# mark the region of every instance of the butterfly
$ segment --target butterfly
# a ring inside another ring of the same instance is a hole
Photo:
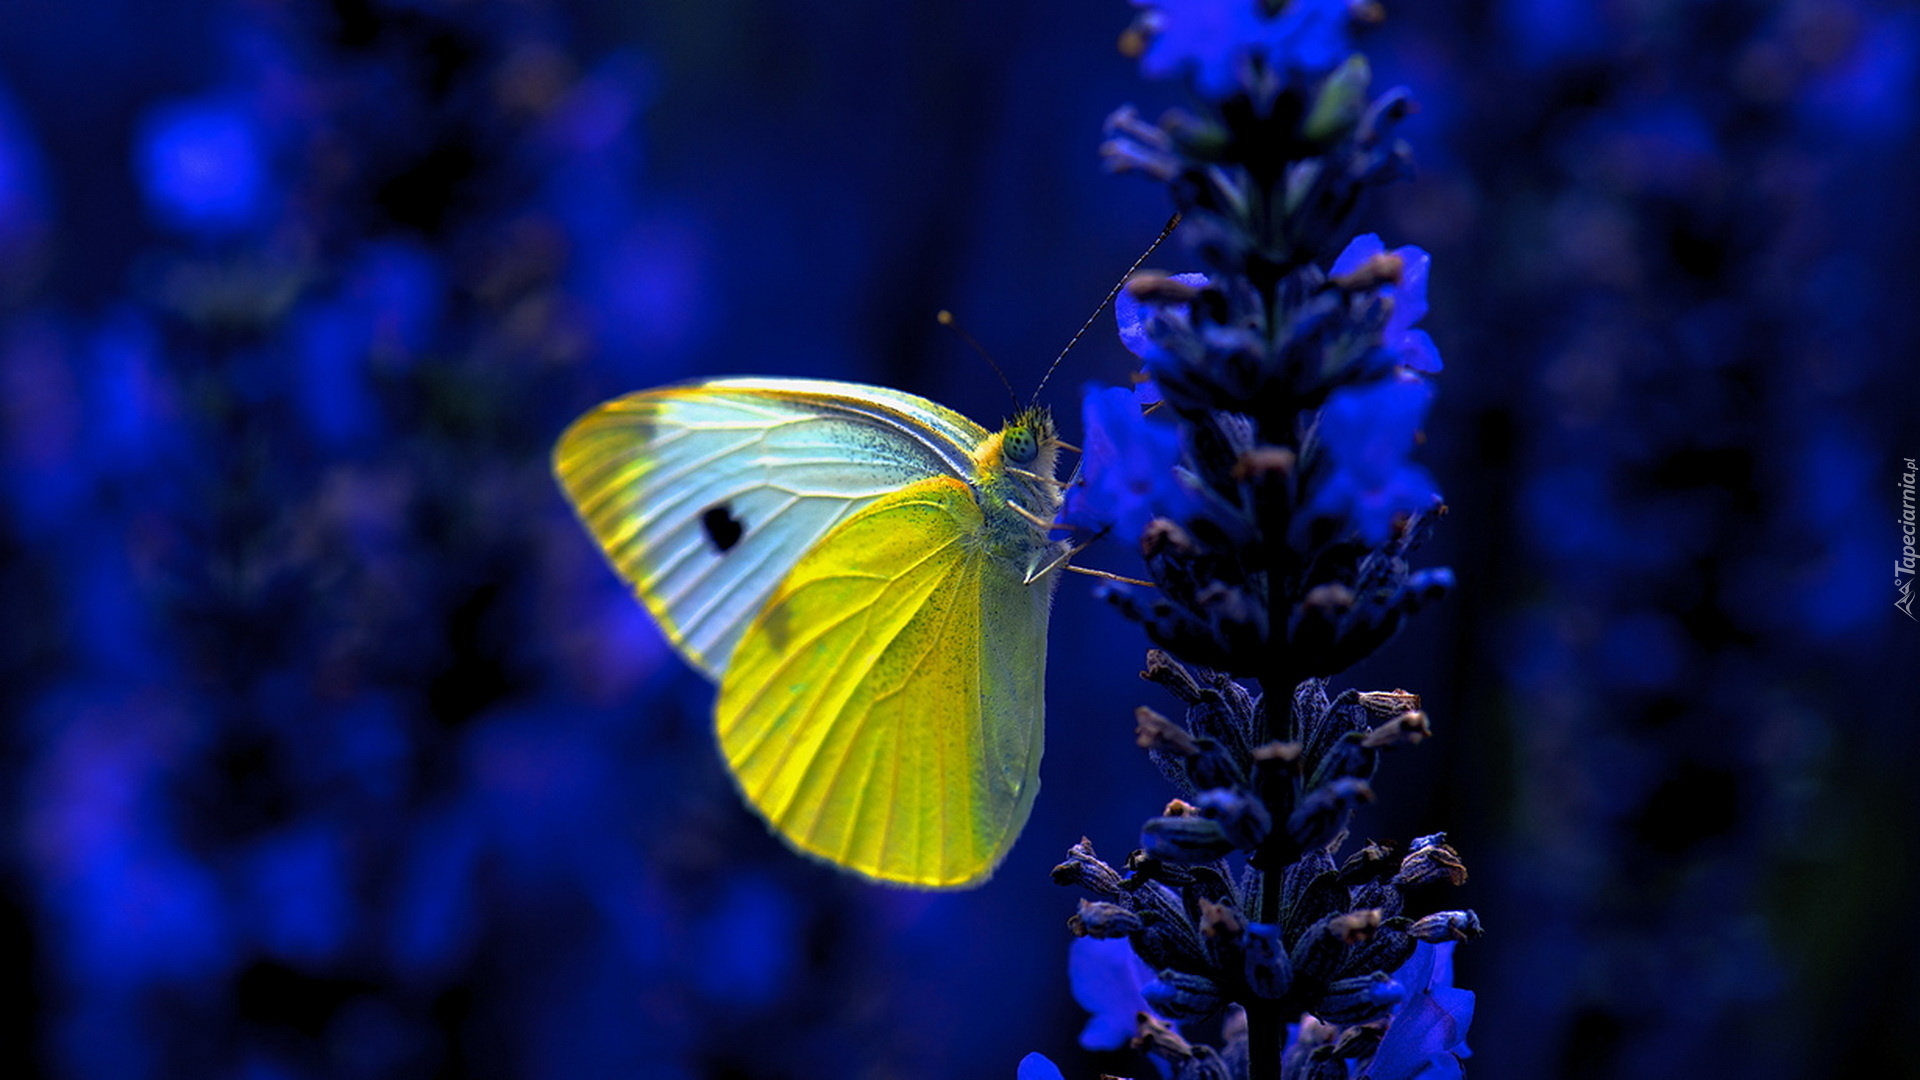
[[[990,877],[1025,825],[1039,787],[1048,617],[1054,587],[1074,548],[1049,534],[1066,486],[1053,475],[1061,440],[1048,411],[1028,406],[995,433],[932,401],[891,389],[834,381],[729,378],[642,391],[604,403],[575,421],[554,447],[554,473],[581,521],[681,654],[719,686],[714,712],[720,749],[744,798],[789,846],[876,881],[933,889],[974,886]]]

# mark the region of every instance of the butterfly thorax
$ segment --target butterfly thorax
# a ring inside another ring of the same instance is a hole
[[[975,480],[986,522],[986,541],[991,554],[1017,564],[1024,574],[1037,570],[1056,543],[1049,540],[1047,525],[1053,521],[1062,505],[1062,486],[1054,475],[1061,443],[1050,413],[1037,406],[1018,413],[997,432],[990,434],[973,453]]]

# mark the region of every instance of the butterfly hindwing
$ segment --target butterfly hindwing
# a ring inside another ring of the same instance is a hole
[[[723,679],[716,717],[723,750],[748,801],[796,848],[873,878],[933,888],[968,885],[988,877],[1022,829],[1037,792],[1048,588],[1031,586],[985,549],[982,512],[972,487],[952,477],[915,482],[854,512],[798,559],[737,645]]]
[[[577,512],[615,567],[656,617],[672,642],[711,678],[720,679],[739,636],[801,554],[859,509],[887,493],[934,476],[967,477],[970,450],[987,435],[978,425],[932,402],[893,390],[807,380],[736,378],[640,392],[608,402],[577,420],[555,447],[555,471]]]

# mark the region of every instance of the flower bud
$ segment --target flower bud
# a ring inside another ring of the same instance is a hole
[[[1199,749],[1192,736],[1185,728],[1151,708],[1143,706],[1136,709],[1136,744],[1144,749],[1156,750],[1184,757],[1195,755]]]
[[[1075,937],[1120,938],[1134,934],[1142,929],[1141,919],[1128,907],[1115,903],[1080,899],[1078,911],[1068,919],[1069,930]]]
[[[1364,691],[1355,693],[1355,701],[1377,722],[1394,718],[1404,713],[1420,710],[1423,704],[1419,695],[1405,690],[1387,691]]]
[[[1203,937],[1209,940],[1218,939],[1236,939],[1246,928],[1245,920],[1231,903],[1216,903],[1202,896],[1198,901],[1200,916],[1199,930]]]
[[[1356,778],[1346,777],[1334,780],[1308,793],[1294,810],[1288,821],[1288,832],[1301,847],[1317,847],[1325,844],[1344,828],[1349,813],[1354,806],[1372,801],[1373,793],[1367,781]]]
[[[1157,882],[1140,881],[1132,889],[1133,910],[1141,918],[1142,930],[1132,940],[1141,958],[1154,968],[1176,967],[1199,970],[1206,969],[1211,961],[1206,947],[1188,916],[1181,894]]]
[[[1324,979],[1339,970],[1350,946],[1367,941],[1380,925],[1381,914],[1376,910],[1332,915],[1314,924],[1301,934],[1290,955],[1289,959],[1296,975],[1303,978]]]
[[[1244,956],[1244,977],[1251,991],[1262,998],[1276,999],[1285,995],[1293,982],[1293,971],[1289,957],[1281,942],[1279,927],[1272,924],[1256,923],[1247,925],[1242,941]]]
[[[1396,869],[1397,863],[1394,857],[1394,845],[1390,842],[1370,841],[1367,845],[1347,858],[1340,868],[1339,879],[1343,885],[1352,886],[1387,876]]]
[[[1404,270],[1405,259],[1395,252],[1380,252],[1369,257],[1351,272],[1330,278],[1331,283],[1340,288],[1355,292],[1362,292],[1400,283]]]
[[[1416,745],[1432,734],[1427,714],[1423,711],[1414,710],[1403,713],[1371,730],[1362,740],[1361,744],[1368,748],[1381,748],[1398,745]]]
[[[1369,941],[1381,924],[1383,915],[1377,908],[1349,912],[1327,920],[1327,933],[1349,946]]]
[[[1302,133],[1307,139],[1321,143],[1337,141],[1353,129],[1363,117],[1368,103],[1367,96],[1371,73],[1365,56],[1357,53],[1352,55],[1326,79],[1302,127]]]
[[[1390,883],[1392,878],[1376,878],[1362,883],[1350,890],[1352,906],[1359,908],[1376,908],[1382,910],[1384,918],[1396,917],[1404,906],[1404,898],[1398,887]],[[1397,861],[1389,870],[1397,869]]]
[[[1150,819],[1142,826],[1141,847],[1149,856],[1177,863],[1209,862],[1235,850],[1236,845],[1230,840],[1220,822],[1205,817],[1191,816],[1163,816]]]
[[[1139,545],[1142,556],[1149,561],[1150,567],[1171,558],[1184,560],[1192,558],[1197,550],[1192,536],[1176,522],[1169,518],[1156,516],[1150,519],[1141,535]]]
[[[1143,988],[1142,995],[1157,1014],[1176,1021],[1194,1020],[1210,1015],[1221,1007],[1224,997],[1217,983],[1206,976],[1170,969],[1161,971],[1156,979]]]
[[[1194,785],[1202,790],[1220,788],[1240,789],[1246,786],[1246,777],[1228,750],[1218,742],[1211,739],[1199,740],[1197,755],[1185,760],[1187,776]]]
[[[1364,1023],[1382,1016],[1407,998],[1407,990],[1385,973],[1376,972],[1366,977],[1335,980],[1328,985],[1326,994],[1313,1010],[1318,1017],[1328,1022],[1341,1025]]]
[[[1188,705],[1199,703],[1208,695],[1184,666],[1169,654],[1159,649],[1151,649],[1147,652],[1145,669],[1142,673],[1142,678],[1160,685],[1179,700]]]
[[[1084,838],[1072,846],[1067,860],[1053,868],[1051,876],[1055,884],[1079,887],[1097,895],[1117,899],[1122,895],[1122,882],[1119,873],[1095,855],[1090,839]]]
[[[1134,890],[1140,882],[1158,882],[1176,889],[1183,889],[1194,883],[1195,877],[1185,865],[1165,860],[1142,849],[1136,848],[1126,860],[1125,867],[1129,875],[1126,887]]]
[[[1289,772],[1297,773],[1299,759],[1303,750],[1298,742],[1281,742],[1275,741],[1253,748],[1252,755],[1256,762],[1272,762],[1286,768]]]
[[[1374,932],[1370,940],[1350,948],[1345,958],[1335,973],[1337,977],[1355,977],[1377,971],[1396,971],[1406,962],[1418,944],[1416,940],[1404,932],[1384,924]]]
[[[1379,1047],[1385,1032],[1385,1027],[1377,1024],[1353,1025],[1342,1030],[1330,1050],[1330,1057],[1336,1060],[1357,1060],[1372,1056]]]
[[[1284,479],[1293,473],[1297,460],[1297,454],[1289,448],[1263,445],[1249,450],[1242,454],[1235,463],[1231,475],[1235,481],[1262,483],[1270,479]]]
[[[1324,918],[1343,912],[1350,907],[1348,890],[1338,883],[1336,870],[1331,857],[1323,848],[1314,848],[1305,852],[1281,871],[1281,893],[1280,908],[1283,924],[1295,935]]]
[[[1425,916],[1415,921],[1408,929],[1408,933],[1420,940],[1436,944],[1449,941],[1463,942],[1480,937],[1483,931],[1480,921],[1472,910],[1439,912]]]
[[[1300,1080],[1347,1080],[1351,1073],[1345,1061],[1332,1058],[1329,1053],[1341,1029],[1323,1022],[1311,1014],[1301,1016],[1296,1035],[1285,1049],[1283,1060],[1283,1076]]]
[[[1317,788],[1341,778],[1371,779],[1378,765],[1378,752],[1363,745],[1364,736],[1354,733],[1339,738],[1325,747],[1317,768],[1309,782],[1310,786]]]
[[[1235,849],[1250,850],[1258,846],[1271,831],[1272,821],[1264,803],[1239,789],[1215,788],[1201,793],[1198,798],[1199,809],[1203,814],[1219,823],[1227,840]]]
[[[1194,1049],[1171,1025],[1149,1013],[1142,1012],[1137,1015],[1137,1034],[1130,1044],[1136,1049],[1170,1060],[1183,1060],[1193,1057]]]
[[[1415,847],[1403,860],[1399,871],[1392,880],[1396,886],[1405,887],[1427,885],[1445,881],[1455,886],[1463,885],[1468,880],[1468,872],[1456,851],[1445,843],[1445,833],[1437,833],[1415,841]]]
[[[1129,296],[1144,303],[1160,305],[1190,302],[1200,295],[1202,286],[1159,271],[1148,270],[1134,273],[1126,282],[1124,287]]]

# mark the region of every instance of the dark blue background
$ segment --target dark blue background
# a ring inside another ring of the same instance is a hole
[[[989,886],[938,897],[871,888],[789,855],[737,802],[710,742],[710,690],[675,660],[575,525],[547,474],[546,451],[568,419],[608,395],[720,373],[804,374],[888,383],[991,421],[1007,407],[996,378],[931,316],[953,308],[1024,392],[1166,216],[1164,192],[1099,171],[1100,122],[1127,100],[1154,115],[1179,88],[1142,82],[1113,46],[1131,11],[1124,3],[553,3],[530,0],[206,0],[161,4],[10,4],[0,45],[0,581],[4,702],[0,1073],[70,1077],[1006,1076],[1033,1049],[1084,1075],[1149,1066],[1080,1055],[1064,966],[1071,897],[1046,871],[1081,834],[1117,858],[1170,793],[1131,743],[1143,638],[1069,579],[1054,612],[1046,785],[1026,835]],[[1413,87],[1419,177],[1369,203],[1358,226],[1433,252],[1431,330],[1448,363],[1423,453],[1453,508],[1428,561],[1456,567],[1459,591],[1342,684],[1422,691],[1440,737],[1391,761],[1359,831],[1396,839],[1445,828],[1474,873],[1460,894],[1490,931],[1459,955],[1459,983],[1477,991],[1474,1073],[1490,1077],[1917,1075],[1901,1032],[1920,1004],[1913,963],[1916,626],[1892,608],[1901,458],[1919,454],[1911,291],[1920,25],[1896,3],[1503,1],[1399,6],[1366,45],[1381,80]],[[1106,317],[1046,391],[1074,437],[1079,385],[1127,377]],[[1125,572],[1131,556],[1115,547],[1084,561]]]

